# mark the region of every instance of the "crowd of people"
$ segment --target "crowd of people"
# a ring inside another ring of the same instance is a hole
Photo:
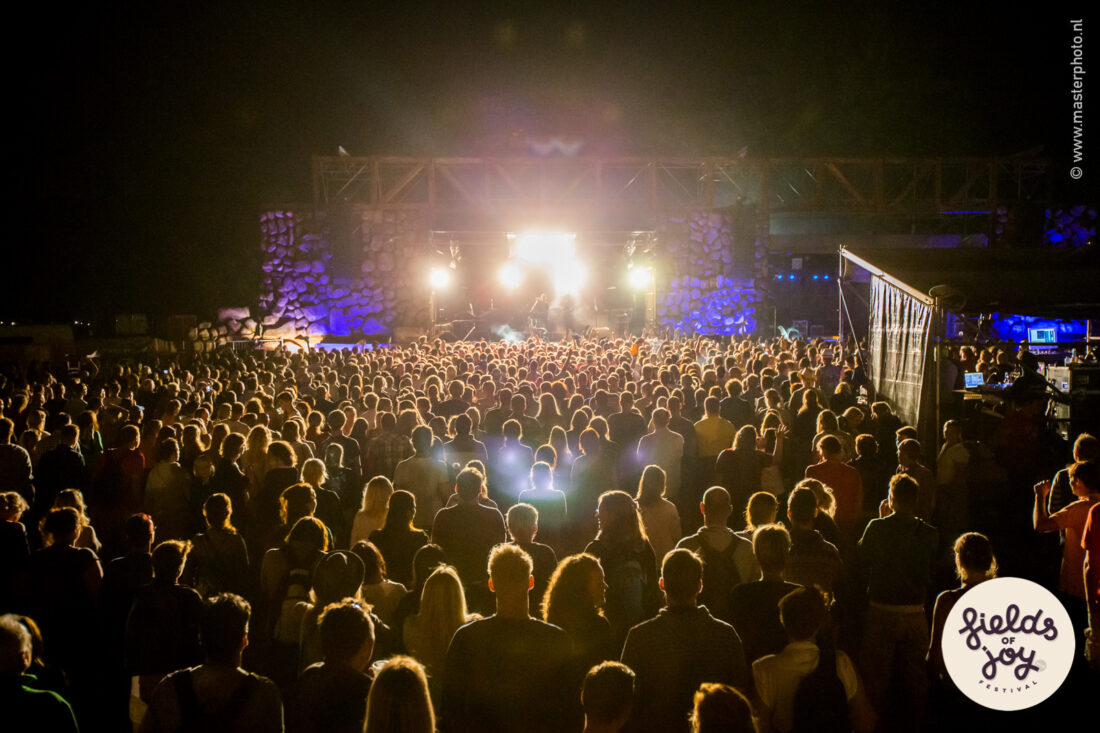
[[[1100,440],[1082,434],[1058,474],[1020,454],[1017,422],[1007,418],[1005,435],[972,435],[965,420],[948,419],[938,451],[875,396],[857,348],[817,340],[575,339],[558,342],[418,342],[372,350],[219,352],[182,358],[9,367],[0,378],[0,696],[46,730],[463,731],[752,731],[947,729],[974,710],[947,676],[938,644],[950,608],[969,588],[996,575],[1012,544],[1038,547],[1039,576],[1057,589],[1079,629],[1099,624]],[[1006,367],[1016,355],[996,353],[991,368]]]

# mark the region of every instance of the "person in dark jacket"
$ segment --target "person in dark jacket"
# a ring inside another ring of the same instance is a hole
[[[741,641],[733,627],[711,616],[705,607],[696,605],[703,582],[703,565],[697,555],[685,549],[676,549],[665,556],[660,583],[668,602],[657,617],[634,626],[628,634],[620,661],[635,671],[637,686],[636,700],[631,721],[631,730],[688,733],[688,715],[692,711],[694,693],[703,681],[727,684],[742,690],[749,690],[749,674]]]

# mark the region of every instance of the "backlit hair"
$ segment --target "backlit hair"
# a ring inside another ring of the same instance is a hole
[[[365,731],[399,731],[403,733],[435,733],[435,717],[424,669],[419,662],[409,656],[395,656],[386,661],[376,675],[367,698]]]

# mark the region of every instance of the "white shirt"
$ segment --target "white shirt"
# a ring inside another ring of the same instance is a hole
[[[753,663],[752,670],[756,690],[762,701],[772,711],[771,726],[778,731],[790,731],[793,725],[793,700],[800,681],[817,667],[821,650],[811,641],[791,642],[778,654],[764,656]],[[850,702],[857,695],[858,679],[850,658],[842,651],[838,650],[836,654],[837,673],[844,687],[847,698]]]

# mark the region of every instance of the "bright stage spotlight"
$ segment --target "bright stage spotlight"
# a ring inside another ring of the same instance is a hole
[[[451,281],[451,273],[446,268],[432,268],[429,277],[429,282],[434,289],[442,289],[447,287]]]
[[[572,259],[575,253],[575,234],[562,232],[527,232],[515,236],[514,255],[521,261],[534,264],[552,265],[567,259]]]
[[[628,277],[631,287],[637,290],[645,290],[653,283],[653,272],[652,268],[646,267],[631,267],[628,271]]]
[[[553,271],[553,282],[555,290],[558,295],[576,295],[584,281],[586,273],[581,263],[573,259],[568,259],[558,264]]]
[[[499,269],[498,276],[499,282],[505,287],[509,289],[516,289],[523,283],[523,273],[520,267],[514,262],[508,262]]]

